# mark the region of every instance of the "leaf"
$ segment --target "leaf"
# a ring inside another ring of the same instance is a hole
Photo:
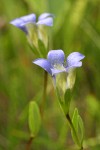
[[[80,147],[81,147],[81,145],[79,139],[79,137],[78,139],[75,133],[75,131],[74,133],[72,129],[71,132],[71,133],[74,143]]]
[[[72,119],[73,126],[75,130],[77,136],[79,140],[79,143],[82,147],[84,136],[84,127],[82,119],[78,112],[78,110],[79,109],[75,108]],[[76,136],[75,138],[75,133],[72,131],[71,131],[74,142],[77,143]]]
[[[74,142],[79,146],[80,146],[78,135],[78,109],[76,108],[75,107],[72,119],[73,129],[72,131],[71,129],[71,134]]]
[[[64,95],[65,107],[65,113],[67,114],[69,111],[71,98],[71,90],[69,89],[67,89]]]
[[[78,122],[80,130],[80,135],[81,145],[82,145],[84,137],[84,126],[83,121],[80,115],[78,115]]]
[[[75,107],[73,115],[72,120],[73,125],[77,133],[78,131],[78,109],[76,108]]]
[[[36,102],[35,101],[31,101],[29,104],[29,127],[31,134],[32,137],[35,137],[38,133],[40,128],[41,122],[41,118],[38,106]]]

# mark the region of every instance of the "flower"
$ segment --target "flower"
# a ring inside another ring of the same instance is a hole
[[[50,74],[52,75],[52,76],[62,72],[68,72],[72,69],[79,67],[83,66],[82,65],[82,62],[81,61],[85,56],[82,54],[78,52],[74,52],[69,55],[66,60],[65,62],[65,55],[63,51],[61,50],[52,50],[50,51],[49,52],[47,56],[47,59],[44,59],[40,58],[33,61],[33,63],[41,67],[45,70]]]
[[[48,26],[53,26],[53,14],[48,13],[44,13],[42,14],[38,17],[38,21],[36,23],[36,16],[33,12],[33,14],[31,14],[18,18],[15,19],[10,22],[10,24],[11,24],[19,28],[25,32],[27,35],[28,31],[27,28],[27,24],[43,25]]]
[[[11,24],[19,28],[26,33],[29,43],[29,44],[37,49],[39,48],[39,39],[44,45],[46,49],[48,46],[48,39],[46,26],[53,26],[53,19],[54,15],[50,13],[45,13],[41,14],[38,18],[38,21],[36,21],[36,16],[33,12],[33,14],[31,14],[18,18],[15,19],[10,22],[10,24]]]
[[[63,72],[67,73],[68,80],[67,83],[66,88],[72,88],[74,83],[74,77],[71,81],[72,75],[73,71],[74,73],[75,68],[80,67],[82,66],[82,62],[81,61],[85,56],[82,54],[78,52],[75,52],[71,53],[65,60],[65,56],[64,52],[60,49],[58,50],[52,50],[48,52],[47,59],[40,58],[33,61],[33,63],[41,67],[46,71],[54,78],[54,83],[56,79],[56,75],[61,73]],[[71,77],[70,79],[68,78]]]

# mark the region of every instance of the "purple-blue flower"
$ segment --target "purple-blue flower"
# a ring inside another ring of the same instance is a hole
[[[19,28],[25,32],[26,33],[28,33],[27,26],[27,24],[35,24],[37,26],[38,25],[53,26],[53,14],[48,13],[44,13],[42,14],[38,17],[38,21],[36,21],[36,16],[33,12],[33,14],[31,14],[18,18],[15,19],[10,22],[11,24]]]
[[[55,76],[57,74],[62,72],[66,72],[69,73],[70,71],[71,70],[75,68],[80,67],[82,66],[82,62],[81,61],[85,56],[82,54],[78,52],[74,52],[70,54],[66,59],[65,56],[65,55],[63,51],[61,50],[53,50],[49,51],[49,52],[47,56],[47,59],[40,58],[33,61],[33,63],[41,67],[48,72],[51,76]]]

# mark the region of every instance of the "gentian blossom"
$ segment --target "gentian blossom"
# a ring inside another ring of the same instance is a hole
[[[27,35],[28,33],[27,24],[43,25],[48,26],[53,26],[53,14],[49,13],[45,13],[41,14],[38,18],[38,20],[36,23],[36,16],[33,12],[33,14],[31,14],[18,18],[15,19],[10,22],[11,24],[19,28],[25,32]]]
[[[56,80],[56,76],[61,73],[63,72],[67,73],[67,76],[75,70],[75,68],[80,67],[82,66],[82,62],[81,61],[85,56],[82,54],[78,52],[73,52],[66,58],[65,59],[65,55],[63,51],[59,49],[60,50],[52,50],[48,52],[47,59],[40,58],[33,61],[33,63],[41,67],[46,71]]]
[[[80,67],[82,66],[82,62],[81,61],[85,56],[82,54],[78,52],[74,52],[69,55],[65,61],[65,55],[63,51],[61,50],[53,50],[49,51],[49,52],[47,56],[47,59],[40,58],[33,61],[33,63],[41,67],[45,70],[52,76],[62,72],[69,72],[71,68],[72,69],[75,68]]]

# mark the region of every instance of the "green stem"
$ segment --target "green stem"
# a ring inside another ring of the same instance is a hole
[[[77,144],[80,149],[78,150],[83,150],[83,147],[81,143],[80,144],[80,139],[79,139],[73,124],[69,115],[69,111],[70,103],[71,98],[69,94],[71,93],[64,93],[67,95],[63,95],[65,96],[64,99],[64,101],[62,98],[59,92],[59,90],[56,86],[56,93],[58,98],[58,102],[63,113],[65,115],[71,129],[71,132],[72,130],[75,137],[75,140]],[[69,101],[66,100],[68,100],[67,97],[68,96],[69,97]],[[69,107],[67,108],[67,112],[65,106]],[[66,106],[65,104],[66,101]]]
[[[30,150],[31,148],[32,143],[33,139],[33,137],[30,137],[29,141],[28,141],[26,146],[26,150]]]
[[[78,150],[83,150],[83,146],[81,145],[78,137],[72,122],[70,117],[68,113],[67,112],[66,117],[70,127],[74,134],[77,142],[77,145],[81,148]]]
[[[47,87],[48,75],[48,74],[45,70],[44,75],[44,86],[43,93],[43,97],[40,108],[41,114],[43,117],[43,112],[46,99],[46,95]]]

